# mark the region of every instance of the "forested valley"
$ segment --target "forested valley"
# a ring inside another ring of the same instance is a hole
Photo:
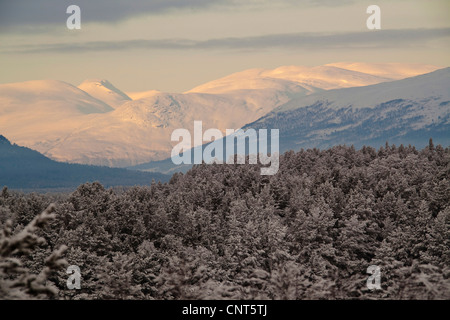
[[[72,194],[24,194],[3,187],[0,196],[0,299],[317,299],[450,299],[450,149],[430,142],[429,146],[417,151],[413,146],[389,145],[376,149],[367,146],[359,150],[346,146],[337,146],[327,150],[310,149],[297,152],[290,151],[280,156],[280,168],[275,176],[262,176],[258,165],[195,165],[187,174],[175,173],[168,183],[151,183],[126,189],[107,189],[97,182],[81,184]],[[372,290],[367,287],[367,268],[372,265],[380,267],[381,289]],[[81,275],[81,289],[67,289],[68,265],[78,265]]]

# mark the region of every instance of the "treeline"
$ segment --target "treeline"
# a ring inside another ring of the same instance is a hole
[[[279,172],[273,176],[261,176],[259,167],[252,165],[197,165],[185,174],[175,174],[169,183],[134,188],[121,192],[105,189],[100,183],[84,184],[70,195],[49,196],[38,194],[24,195],[10,192],[5,188],[0,196],[0,229],[8,230],[0,241],[0,295],[4,298],[27,297],[66,299],[410,299],[450,299],[450,149],[436,146],[430,145],[420,151],[412,147],[388,145],[379,149],[365,147],[357,151],[353,147],[339,146],[322,151],[316,149],[288,152],[281,156]],[[2,254],[2,249],[34,219],[51,203],[56,203],[55,216],[46,227],[34,232],[45,240],[45,245],[32,244],[30,253],[22,250],[21,238],[17,239],[19,249],[9,254]],[[66,286],[68,275],[60,263],[49,264],[49,256],[58,249],[52,260],[64,257],[68,265],[78,265],[81,271],[81,290],[69,290]],[[381,290],[369,290],[366,285],[367,268],[373,264],[381,269]],[[17,285],[18,280],[41,274],[38,282],[52,290],[34,291],[29,284]],[[13,274],[7,267],[9,259],[22,263],[21,270]],[[43,266],[47,264],[47,272],[42,275]],[[18,289],[10,289],[14,280]]]

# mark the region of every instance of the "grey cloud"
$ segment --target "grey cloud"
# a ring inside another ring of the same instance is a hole
[[[95,22],[114,23],[130,17],[146,14],[158,14],[172,10],[189,10],[208,9],[216,7],[238,9],[244,7],[264,7],[272,2],[269,0],[94,0],[0,0],[0,32],[23,32],[23,28],[27,26],[33,26],[59,24],[65,25],[67,17],[66,10],[68,6],[73,4],[77,5],[81,8],[82,18],[82,22]],[[345,5],[355,0],[278,0],[277,3],[283,3],[289,5],[302,6],[328,6]]]
[[[156,14],[173,9],[191,9],[206,8],[217,5],[225,5],[232,2],[228,0],[119,0],[18,0],[0,1],[0,30],[8,29],[8,31],[13,31],[23,25],[62,24],[64,25],[67,18],[66,10],[68,6],[74,4],[79,6],[81,10],[83,22],[116,22],[136,15],[152,13]]]
[[[229,38],[212,39],[205,41],[198,41],[186,39],[136,40],[112,41],[99,41],[80,43],[65,43],[34,45],[23,45],[1,50],[0,53],[20,53],[24,54],[44,52],[55,53],[74,53],[100,51],[120,51],[134,49],[167,50],[261,50],[274,48],[317,49],[381,48],[386,47],[394,48],[412,46],[422,46],[432,40],[450,37],[450,28],[441,28],[439,29],[412,29],[368,31],[347,33],[299,33],[266,35],[255,37]]]

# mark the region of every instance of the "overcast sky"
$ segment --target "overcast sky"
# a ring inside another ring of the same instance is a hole
[[[172,0],[16,0],[12,1],[0,0],[0,83],[4,83],[40,79],[58,79],[77,85],[87,78],[106,78],[123,91],[140,91],[153,89],[172,92],[183,92],[203,83],[231,73],[250,68],[273,68],[284,65],[304,65],[311,66],[343,61],[374,62],[409,62],[450,66],[450,0],[353,1],[349,0]],[[381,7],[381,30],[368,30],[366,26],[368,15],[365,8],[375,3]],[[75,4],[81,8],[81,30],[67,30],[67,6]]]

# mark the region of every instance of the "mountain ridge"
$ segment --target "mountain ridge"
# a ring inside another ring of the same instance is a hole
[[[354,145],[357,149],[364,145],[375,147],[383,146],[387,142],[397,144],[414,145],[418,148],[425,147],[431,137],[436,144],[446,146],[450,145],[450,68],[445,68],[427,74],[405,79],[363,87],[329,90],[292,100],[270,112],[257,120],[242,127],[243,130],[252,129],[279,129],[280,135],[280,152],[313,148],[325,149],[337,145]],[[130,168],[136,170],[172,173],[178,171],[186,171],[190,166],[174,166],[170,157],[165,160],[145,163]],[[347,102],[355,97],[367,96],[368,100],[362,99],[360,106]],[[375,100],[372,96],[372,92],[381,92]],[[386,94],[384,87],[391,88],[391,94]]]
[[[80,89],[94,97],[102,101],[103,101],[115,109],[127,101],[133,100],[126,94],[114,86],[112,83],[105,79],[87,79],[81,83],[78,87]]]
[[[122,186],[149,185],[153,179],[164,182],[169,180],[169,177],[158,173],[154,173],[150,174],[122,169],[56,162],[46,157],[37,151],[11,143],[5,136],[0,135],[0,187],[5,186],[12,189],[42,190],[66,188],[75,188],[82,183],[98,181],[107,186]]]
[[[62,82],[55,82],[50,91],[28,88],[31,93],[27,101],[27,90],[22,89],[24,94],[16,95],[10,93],[1,95],[2,84],[0,88],[0,126],[5,134],[17,143],[34,149],[55,160],[67,162],[124,167],[154,160],[162,160],[169,156],[173,145],[170,139],[172,131],[178,128],[191,128],[194,120],[203,120],[205,128],[217,128],[223,132],[228,128],[237,129],[262,117],[268,113],[292,100],[338,88],[392,80],[385,78],[332,66],[303,67],[299,66],[283,66],[273,69],[252,69],[230,75],[212,82],[220,85],[219,93],[211,93],[209,89],[202,90],[197,87],[185,93],[170,93],[151,91],[129,94],[137,98],[133,100],[105,79],[87,80],[77,87],[67,85]],[[406,72],[420,72],[428,68],[439,67],[417,67],[405,66],[400,76]],[[394,67],[381,65],[373,68],[382,68],[384,73]],[[55,92],[50,100],[45,97],[48,92]],[[87,107],[87,112],[80,112],[79,107]],[[205,84],[206,88],[211,88],[211,82]],[[90,94],[80,89],[80,86],[86,89]],[[233,81],[237,74],[239,82]],[[106,102],[102,102],[97,98],[103,98]],[[67,97],[66,88],[70,93]]]
[[[450,103],[450,68],[445,68],[427,74],[386,83],[377,84],[365,87],[331,90],[290,101],[252,123],[247,124],[243,129],[274,128],[280,128],[280,150],[285,151],[294,146],[298,149],[315,147],[326,148],[340,144],[352,144],[358,147],[365,145],[383,144],[383,142],[412,144],[421,147],[425,146],[431,136],[437,143],[444,145],[450,144],[450,111],[448,107]]]

